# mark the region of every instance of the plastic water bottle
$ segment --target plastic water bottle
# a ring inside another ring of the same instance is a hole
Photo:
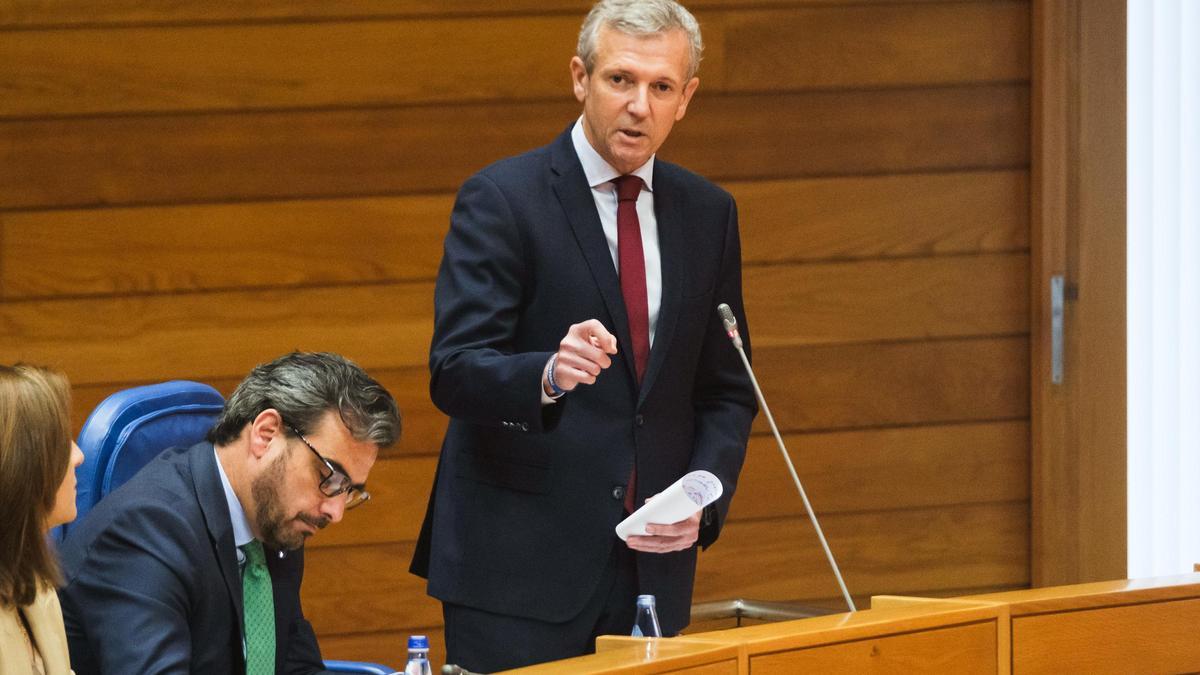
[[[409,636],[408,643],[408,660],[404,670],[404,675],[432,675],[432,668],[428,657],[429,653],[429,645],[427,636],[421,635]]]
[[[655,595],[638,595],[636,603],[636,616],[631,635],[635,637],[662,637],[662,633],[657,615]]]

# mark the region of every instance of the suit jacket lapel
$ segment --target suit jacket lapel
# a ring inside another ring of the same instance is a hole
[[[552,169],[556,175],[551,183],[559,200],[612,320],[612,329],[617,338],[619,351],[628,357],[619,359],[625,363],[630,383],[637,382],[631,351],[632,343],[620,283],[596,209],[595,202],[581,165],[575,153],[569,129],[553,143],[551,150]]]
[[[682,204],[677,200],[678,195],[662,169],[662,162],[656,162],[654,176],[654,201],[658,232],[662,284],[660,306],[655,328],[655,336],[639,397],[639,407],[645,399],[661,369],[677,322],[682,294],[683,267],[685,256],[685,250],[682,216]]]
[[[236,610],[238,625],[242,625],[244,612],[242,586],[237,561],[230,514],[223,487],[218,474],[212,445],[207,442],[192,447],[188,453],[191,471],[199,502],[230,598]]]
[[[216,461],[212,444],[204,443],[189,452],[192,472],[198,498],[230,598],[235,608],[239,627],[244,624],[244,610],[243,591],[231,521],[224,490],[217,472]],[[276,649],[276,659],[277,671],[281,673],[286,662],[287,649],[291,626],[286,617],[290,616],[290,602],[286,610],[281,596],[290,592],[290,587],[283,583],[285,558],[293,555],[286,552],[281,558],[279,551],[265,546],[268,567],[272,578],[272,594],[275,607]]]

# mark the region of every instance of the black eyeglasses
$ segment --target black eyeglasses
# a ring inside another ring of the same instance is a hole
[[[323,476],[319,487],[321,492],[327,497],[335,497],[343,494],[347,495],[345,505],[346,510],[352,509],[369,500],[371,496],[363,484],[353,485],[351,478],[338,466],[326,458],[294,427],[289,428],[325,466],[329,472],[328,476]]]

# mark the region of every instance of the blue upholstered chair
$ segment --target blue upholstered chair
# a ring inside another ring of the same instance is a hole
[[[203,440],[222,410],[224,399],[218,391],[208,385],[187,381],[171,381],[162,383],[137,387],[115,393],[101,402],[85,421],[77,441],[85,456],[84,462],[77,470],[77,522],[106,495],[129,479],[145,464],[168,448],[180,446],[187,447]],[[325,661],[326,668],[336,673],[389,674],[395,670],[379,664],[347,661]],[[51,536],[61,542],[70,524],[55,529]]]
[[[77,520],[81,520],[99,500],[125,482],[150,460],[169,448],[179,446],[187,447],[202,440],[221,412],[224,400],[220,393],[208,385],[186,381],[170,381],[121,391],[113,394],[100,403],[85,421],[77,441],[86,458],[77,471]]]

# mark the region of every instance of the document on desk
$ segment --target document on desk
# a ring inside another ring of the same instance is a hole
[[[616,533],[624,541],[631,535],[646,535],[646,524],[668,524],[678,522],[687,518],[718,499],[724,490],[719,478],[707,471],[700,470],[688,473],[664,490],[650,499],[642,506],[616,526]]]

